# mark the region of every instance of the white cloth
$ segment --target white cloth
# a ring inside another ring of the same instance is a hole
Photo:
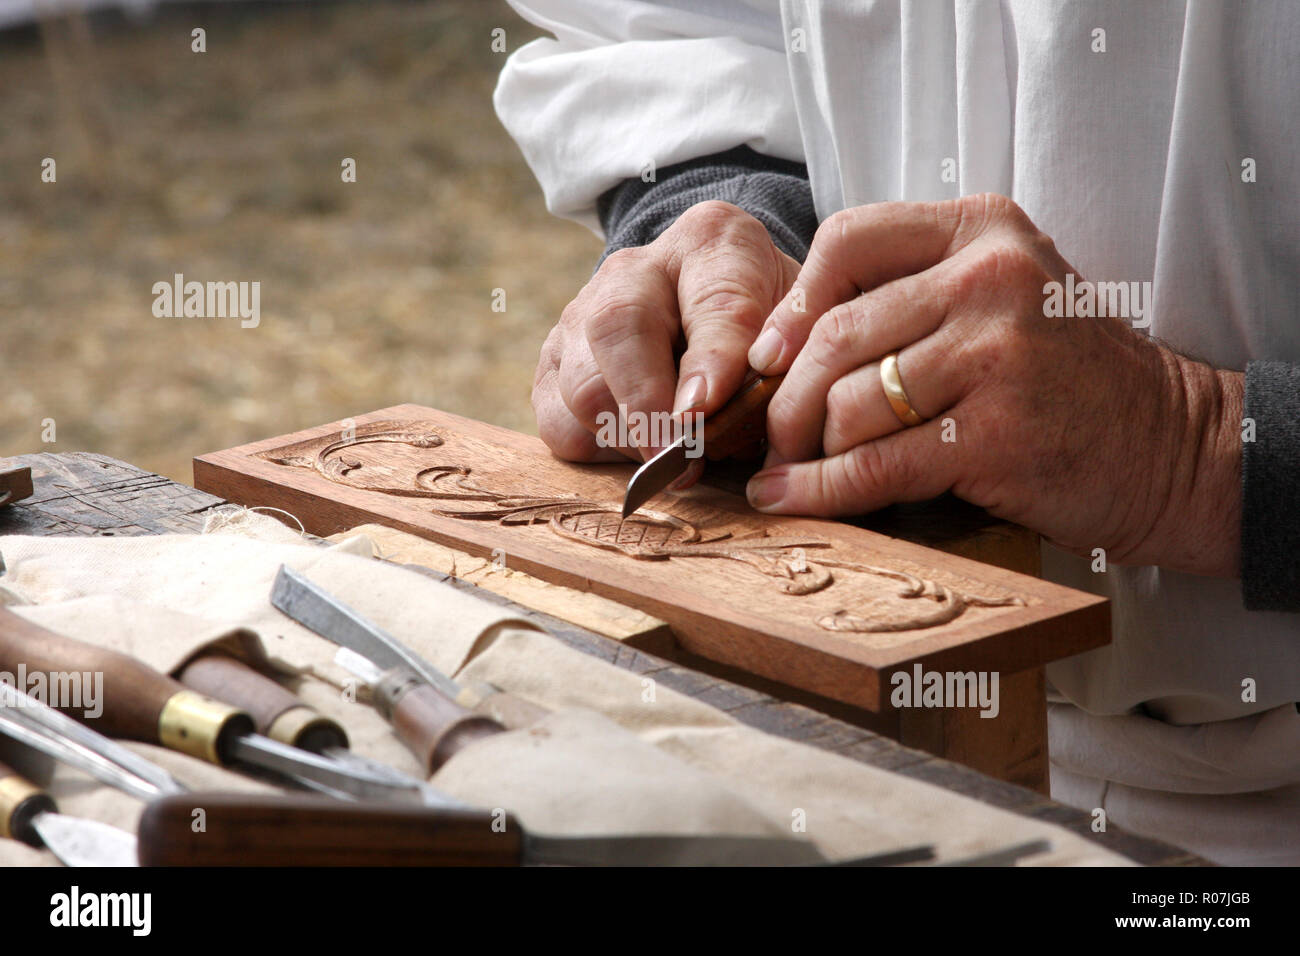
[[[819,216],[880,200],[932,200],[988,190],[1013,196],[1084,278],[1154,283],[1149,332],[1181,351],[1238,371],[1253,357],[1300,362],[1300,325],[1295,316],[1300,268],[1300,5],[1292,1],[1148,0],[1141,2],[1010,0],[712,0],[510,0],[518,11],[559,37],[532,42],[511,56],[497,87],[496,109],[532,165],[553,212],[593,225],[596,197],[652,160],[659,166],[746,144],[761,152],[807,162]],[[1052,666],[1048,676],[1077,711],[1051,721],[1054,761],[1071,778],[1112,779],[1118,769],[1086,741],[1107,737],[1099,720],[1143,708],[1144,719],[1182,727],[1246,718],[1268,746],[1294,746],[1294,729],[1275,716],[1300,699],[1300,615],[1244,612],[1238,583],[1138,567],[1091,573],[1089,563],[1047,548],[1045,576],[1113,599],[1114,644]],[[1194,734],[1147,734],[1126,750],[1129,803],[1186,787],[1186,773],[1167,769],[1198,761]],[[1239,761],[1220,766],[1218,791],[1277,788],[1276,768]],[[1215,858],[1240,857],[1242,828],[1218,828],[1219,838],[1188,821],[1187,845]],[[1241,814],[1269,815],[1295,811],[1262,801],[1238,801]],[[1283,775],[1300,786],[1300,768],[1292,762]],[[1300,863],[1300,841],[1291,840],[1289,860]],[[1249,678],[1257,696],[1242,695]],[[1242,181],[1252,162],[1255,182]]]

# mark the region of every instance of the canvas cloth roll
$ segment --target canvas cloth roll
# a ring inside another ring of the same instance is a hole
[[[930,842],[947,858],[1043,836],[1053,850],[1025,861],[1036,865],[1123,864],[1129,862],[1063,829],[1013,814],[960,795],[747,727],[716,709],[564,645],[506,609],[415,572],[373,559],[369,540],[360,535],[329,547],[301,539],[270,519],[244,516],[204,535],[112,538],[0,536],[8,572],[0,581],[0,601],[54,631],[133,654],[160,670],[173,671],[211,643],[236,642],[309,703],[346,726],[356,751],[417,775],[419,767],[375,712],[341,692],[352,676],[334,663],[335,647],[282,615],[268,603],[272,581],[281,562],[301,571],[457,679],[486,680],[553,712],[538,723],[477,742],[451,759],[432,779],[433,784],[473,805],[508,808],[532,831],[559,834],[634,832],[792,835],[814,841],[828,857],[840,858]],[[141,804],[66,768],[56,768],[48,785],[64,811],[133,829]],[[249,778],[153,747],[130,745],[196,789],[265,787]],[[54,863],[51,854],[0,840],[0,864]],[[0,742],[0,760],[12,750]]]

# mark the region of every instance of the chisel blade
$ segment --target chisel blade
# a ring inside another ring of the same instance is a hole
[[[271,603],[289,617],[328,640],[362,655],[383,670],[404,667],[453,700],[461,692],[458,686],[389,634],[288,566],[281,565],[272,589]]]
[[[32,820],[32,825],[46,846],[61,862],[70,867],[134,867],[138,865],[137,842],[135,835],[98,821],[45,811]]]
[[[665,489],[683,473],[691,461],[686,444],[685,435],[665,448],[640,466],[631,478],[626,489],[621,515],[626,518],[647,502]]]
[[[355,800],[374,800],[413,804],[421,806],[461,806],[459,802],[426,783],[389,768],[379,772],[361,760],[338,761],[332,757],[317,755],[260,735],[248,734],[233,738],[230,743],[230,755],[233,761],[296,780],[301,783],[319,787],[325,792]]]

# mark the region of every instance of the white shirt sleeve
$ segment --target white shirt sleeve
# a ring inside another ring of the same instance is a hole
[[[530,42],[509,57],[494,94],[495,109],[541,184],[549,210],[601,232],[595,209],[597,197],[625,179],[649,175],[652,170],[742,145],[777,158],[803,160],[803,150],[788,70],[779,0],[692,0],[639,0],[509,0],[522,16],[556,36]]]

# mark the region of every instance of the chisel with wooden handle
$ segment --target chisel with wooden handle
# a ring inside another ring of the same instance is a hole
[[[133,657],[50,632],[5,608],[0,608],[0,666],[16,668],[21,661],[29,672],[65,673],[84,672],[103,674],[103,713],[92,720],[74,711],[68,714],[107,736],[161,745],[219,765],[236,765],[282,776],[353,799],[383,799],[445,806],[448,800],[422,781],[404,777],[390,768],[385,773],[311,753],[256,734],[253,719],[247,712],[196,693]]]
[[[244,794],[189,794],[161,799],[146,807],[139,826],[140,865],[289,866],[748,865],[818,865],[827,861],[812,843],[787,837],[679,835],[546,836],[527,832],[514,817],[499,811],[437,810],[326,801],[306,797],[276,798]],[[878,865],[929,860],[933,855],[931,847],[914,847],[871,858]],[[194,810],[202,808],[206,823],[205,832],[195,833],[191,827]]]
[[[394,637],[287,565],[280,567],[272,589],[271,603],[283,613],[326,639],[365,658],[376,669],[370,678],[375,706],[414,755],[432,774],[458,751],[479,739],[508,729],[501,718],[528,724],[546,715],[546,710],[494,688],[463,688]],[[474,710],[465,705],[474,702]]]
[[[186,663],[176,675],[182,684],[206,696],[245,711],[252,717],[257,731],[274,740],[316,753],[327,753],[350,746],[345,730],[338,723],[314,710],[277,682],[229,654],[210,650]]]
[[[784,379],[784,375],[766,376],[751,374],[732,398],[720,409],[704,421],[701,435],[686,433],[640,466],[628,482],[621,514],[626,518],[681,476],[691,462],[690,451],[696,447],[709,460],[720,460],[759,446],[766,435],[766,413],[768,405]]]
[[[137,865],[137,841],[134,835],[98,821],[63,815],[50,795],[0,761],[0,838],[14,839],[38,849],[47,848],[67,866],[101,866],[124,867]]]

